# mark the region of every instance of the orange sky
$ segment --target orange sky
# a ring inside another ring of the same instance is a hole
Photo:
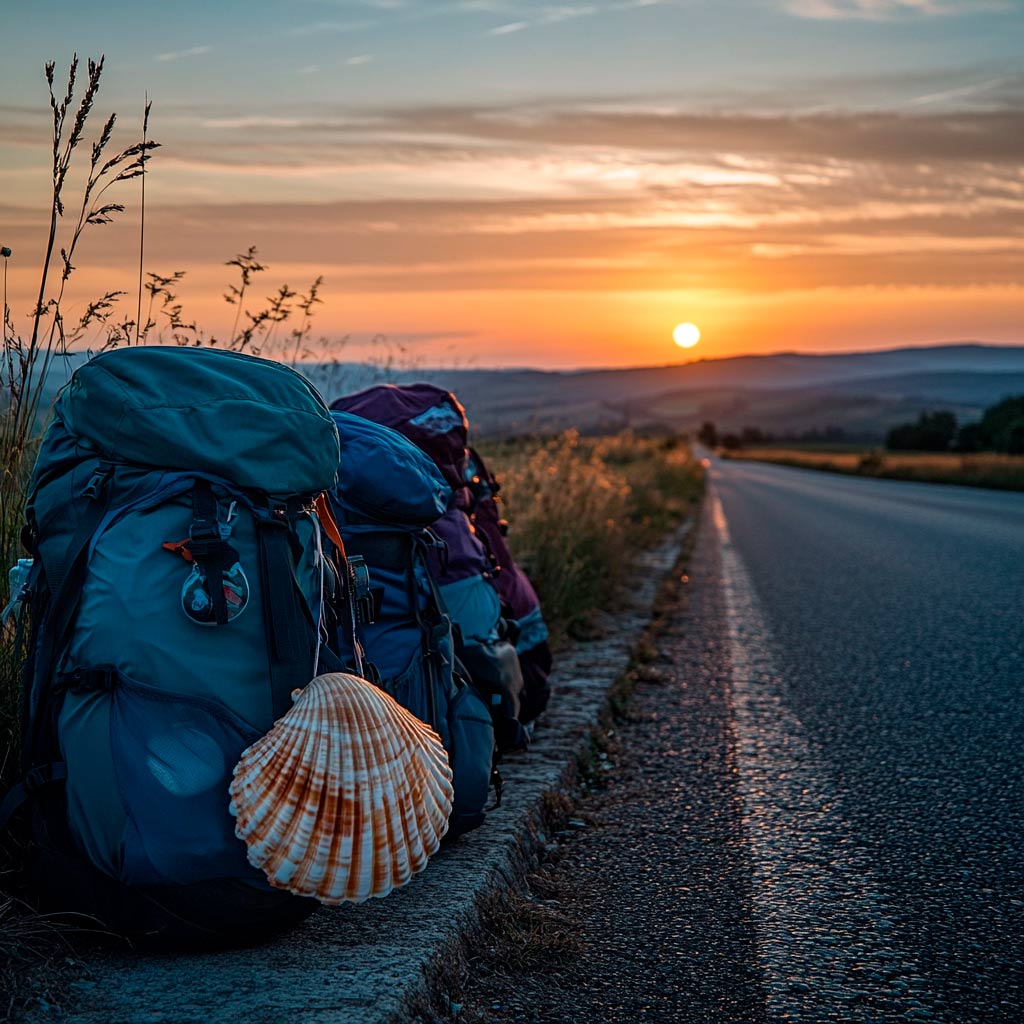
[[[242,59],[196,5],[194,30],[141,64],[132,55],[128,21],[121,65],[114,45],[96,111],[121,110],[119,144],[134,140],[130,110],[145,87],[155,99],[151,133],[162,142],[147,179],[146,270],[187,272],[179,289],[186,316],[208,334],[230,333],[235,311],[221,297],[235,277],[224,262],[254,244],[270,269],[257,277],[245,309],[255,310],[282,283],[302,290],[319,274],[326,278],[312,332],[330,355],[360,359],[374,335],[386,335],[389,350],[426,365],[636,365],[768,351],[861,349],[962,340],[1024,344],[1024,80],[1008,54],[1021,39],[1022,18],[1012,5],[896,0],[800,0],[696,7],[652,0],[557,8],[529,3],[451,4],[452,25],[413,0],[351,0],[362,21],[294,22],[279,34],[308,54],[330,42],[330,54],[304,64],[266,59],[247,94],[230,83],[231,62]],[[45,229],[48,115],[29,24],[23,51],[0,75],[8,105],[0,107],[0,244],[12,246],[8,300],[21,330],[33,302]],[[105,289],[125,290],[127,316],[135,310],[139,203],[137,180],[115,197],[129,207],[115,225],[88,229],[77,254],[65,318]],[[727,8],[745,13],[776,39],[777,67],[730,63],[729,54],[745,43],[734,22],[713,22]],[[479,49],[493,48],[493,67],[448,68],[456,26]],[[692,50],[689,68],[677,69],[661,36],[675,31],[681,48],[695,27],[705,30],[709,62]],[[683,353],[670,340],[674,324],[696,322],[704,333],[700,347]],[[438,33],[429,74],[412,72],[426,31]],[[563,27],[582,13],[594,32],[585,43]],[[625,74],[613,90],[591,73],[603,63]],[[622,33],[648,57],[628,67]],[[526,55],[538,65],[536,75],[512,74]],[[286,5],[296,17],[327,0]],[[247,7],[255,24],[265,5]]]

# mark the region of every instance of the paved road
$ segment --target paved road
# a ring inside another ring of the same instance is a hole
[[[656,643],[663,681],[642,683],[617,734],[608,786],[585,799],[577,813],[589,826],[563,839],[552,868],[557,905],[582,943],[582,952],[514,969],[498,941],[494,961],[475,970],[460,1021],[491,1024],[751,1024],[906,1021],[1017,1024],[1024,1019],[1024,729],[1024,495],[859,479],[733,461],[712,466],[712,488],[681,604]]]
[[[739,767],[755,864],[755,908],[772,1014],[812,1020],[828,1004],[850,1007],[851,1019],[886,1018],[898,1010],[913,1020],[1024,1021],[1024,495],[846,477],[754,463],[715,463],[711,471],[732,650]]]

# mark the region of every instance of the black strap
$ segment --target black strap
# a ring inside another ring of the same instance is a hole
[[[209,483],[204,480],[197,480],[193,490],[193,517],[190,529],[188,550],[204,574],[216,625],[226,625],[228,621],[228,610],[224,590],[223,573],[229,567],[230,549],[221,536],[218,520],[217,503]]]
[[[289,538],[290,526],[285,512],[277,509],[268,516],[261,516],[257,521],[257,534],[259,546],[261,587],[265,632],[267,637],[273,713],[276,720],[292,706],[291,691],[307,684],[312,666],[312,655],[308,642],[311,630],[304,612],[294,568]]]
[[[0,804],[0,829],[4,828],[10,819],[31,797],[35,792],[44,786],[67,778],[67,767],[62,761],[38,766],[24,775],[20,781],[8,790]]]

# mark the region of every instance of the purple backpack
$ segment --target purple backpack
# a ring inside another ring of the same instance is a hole
[[[330,408],[357,415],[397,430],[431,457],[452,489],[464,488],[468,454],[468,421],[464,408],[451,393],[439,387],[424,383],[406,385],[378,385],[337,399]]]

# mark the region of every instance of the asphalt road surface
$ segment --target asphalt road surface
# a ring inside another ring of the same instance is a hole
[[[554,870],[566,895],[556,902],[582,939],[583,952],[536,969],[481,971],[466,993],[464,1020],[626,1024],[929,1021],[957,1024],[1024,1022],[1024,495],[854,478],[753,463],[716,461],[685,600],[657,644],[664,681],[641,685],[616,739],[607,788],[587,797],[578,813],[590,826],[563,839]]]
[[[908,1019],[957,1021],[1024,1021],[1024,494],[862,479],[753,463],[719,462],[712,467],[713,503],[732,647],[739,771],[755,868],[755,913],[773,1013],[815,1019],[811,993],[821,996],[819,1010],[883,996]]]

